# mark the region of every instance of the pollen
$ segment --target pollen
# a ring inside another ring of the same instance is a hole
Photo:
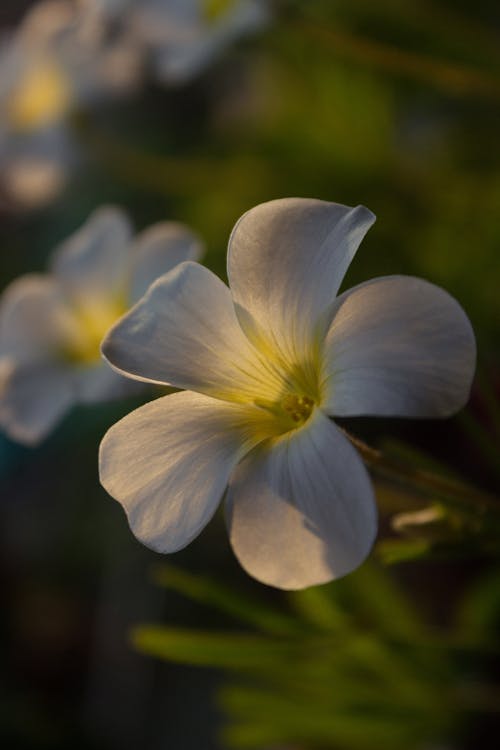
[[[291,418],[293,422],[297,424],[305,422],[311,415],[314,405],[314,400],[305,395],[291,394],[287,394],[281,402],[281,406],[284,412]]]

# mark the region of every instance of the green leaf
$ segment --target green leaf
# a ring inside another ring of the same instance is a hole
[[[349,706],[342,701],[337,702],[337,697],[343,695],[344,687],[340,679],[337,685],[332,684],[329,697],[322,703],[306,695],[290,695],[286,691],[281,692],[235,685],[224,688],[220,693],[221,706],[231,717],[231,722],[222,735],[230,747],[253,748],[283,742],[323,744],[327,747],[356,748],[391,748],[414,747],[416,741],[431,737],[439,732],[446,721],[442,715],[428,715],[412,708],[395,710],[393,705],[381,709],[376,703],[353,703]],[[376,699],[377,689],[371,691],[371,697]]]
[[[464,597],[457,615],[457,628],[467,642],[475,641],[481,643],[490,641],[498,648],[498,640],[497,636],[500,623],[500,569],[496,569],[474,583]]]
[[[170,661],[192,665],[240,670],[267,670],[271,672],[277,667],[295,663],[300,656],[302,645],[298,642],[261,636],[236,633],[212,633],[148,625],[134,627],[131,634],[132,643],[141,652]]]
[[[388,638],[395,638],[404,642],[410,642],[421,637],[424,632],[424,628],[421,617],[416,608],[397,586],[393,579],[384,568],[369,560],[351,575],[330,585],[332,595],[342,597],[351,607],[355,607],[359,614],[364,618],[368,617],[371,625]]]
[[[214,581],[207,577],[192,574],[170,565],[159,565],[154,568],[153,575],[155,582],[162,586],[174,590],[190,599],[215,608],[265,632],[279,634],[295,634],[304,632],[304,627],[296,620],[267,605],[261,600],[242,595],[229,587]]]
[[[375,550],[378,557],[384,565],[391,565],[403,562],[428,558],[432,556],[432,541],[420,538],[414,539],[408,539],[392,538],[383,540],[377,544]]]
[[[322,630],[331,631],[342,631],[348,629],[352,621],[352,619],[339,605],[332,597],[330,593],[330,589],[326,586],[318,586],[298,591],[290,592],[289,599],[293,607],[305,622],[307,622]]]

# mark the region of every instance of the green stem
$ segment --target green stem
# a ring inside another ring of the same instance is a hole
[[[491,434],[487,431],[482,423],[469,411],[465,411],[458,416],[458,423],[468,439],[480,450],[481,456],[487,466],[496,477],[500,480],[500,464],[497,443]]]
[[[500,95],[500,78],[495,75],[462,65],[456,65],[447,61],[423,55],[367,38],[338,27],[334,29],[317,24],[304,17],[294,23],[301,34],[306,31],[319,41],[329,45],[333,54],[341,58],[368,65],[388,73],[418,81],[435,86],[455,95],[463,94],[498,99]]]
[[[500,522],[500,498],[488,493],[476,489],[465,483],[443,477],[428,471],[416,468],[387,456],[380,451],[369,446],[357,438],[344,431],[350,441],[360,453],[364,461],[373,473],[405,485],[424,494],[438,498],[443,505],[476,517],[483,517],[489,515],[496,516]]]

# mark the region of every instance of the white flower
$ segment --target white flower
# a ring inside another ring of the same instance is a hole
[[[132,239],[128,218],[118,209],[107,206],[94,212],[85,224],[53,253],[50,274],[30,274],[13,281],[0,297],[0,426],[14,439],[27,444],[35,444],[46,436],[72,404],[98,402],[122,395],[130,390],[132,383],[114,372],[101,358],[99,346],[106,331],[128,308],[140,298],[155,279],[182,261],[199,259],[202,246],[197,237],[183,225],[171,222],[158,223]]]
[[[85,17],[72,0],[46,0],[35,6],[25,17],[20,26],[0,44],[0,163],[4,190],[14,203],[27,207],[36,207],[52,199],[62,187],[67,169],[75,159],[75,147],[66,128],[67,117],[73,109],[100,99],[104,95],[126,92],[137,83],[139,75],[139,55],[137,44],[123,38],[118,42],[108,40],[103,30],[84,22]]]
[[[252,32],[264,25],[269,17],[268,2],[264,0],[80,0],[93,14],[100,13],[102,17],[118,19],[121,27],[130,29],[151,57],[160,79],[167,83],[180,84],[194,77],[210,64],[221,51],[239,37]]]
[[[348,573],[361,563],[371,548],[376,532],[376,511],[370,479],[354,447],[328,417],[367,415],[422,417],[446,417],[461,407],[468,397],[475,361],[475,343],[470,323],[458,303],[440,288],[417,278],[398,276],[377,278],[334,297],[362,238],[375,219],[369,210],[306,199],[284,199],[259,205],[240,218],[230,238],[228,256],[229,288],[201,265],[186,262],[156,281],[142,300],[111,329],[103,343],[102,352],[116,370],[135,378],[189,390],[161,398],[132,412],[109,430],[100,446],[100,482],[125,508],[133,533],[148,546],[160,552],[174,552],[191,542],[212,517],[226,488],[227,523],[232,548],[245,569],[260,581],[289,590],[325,582]]]

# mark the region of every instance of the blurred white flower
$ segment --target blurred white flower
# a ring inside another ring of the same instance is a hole
[[[98,402],[129,393],[132,382],[116,374],[101,358],[99,345],[107,329],[141,297],[156,278],[183,261],[199,259],[202,251],[200,240],[185,226],[172,222],[159,223],[133,238],[127,217],[118,208],[106,207],[95,211],[84,225],[53,253],[49,274],[30,274],[13,281],[0,298],[0,425],[13,440],[34,445],[46,436],[72,404]]]
[[[212,62],[222,50],[238,38],[262,27],[269,19],[269,0],[81,0],[82,4],[87,7],[89,12],[104,19],[116,19],[122,28],[128,28],[151,57],[160,80],[170,84],[180,84],[192,79]]]
[[[128,415],[107,432],[100,449],[100,477],[105,489],[124,506],[134,535],[159,552],[173,552],[187,545],[209,521],[227,487],[227,521],[231,545],[244,568],[259,581],[289,590],[325,582],[348,573],[363,562],[376,535],[376,513],[372,487],[366,470],[354,447],[328,417],[365,415],[446,417],[467,401],[475,364],[475,341],[469,321],[458,303],[440,288],[417,278],[398,276],[377,278],[335,297],[350,262],[375,216],[368,210],[308,199],[285,199],[262,204],[242,216],[230,237],[228,256],[229,289],[209,271],[196,263],[185,263],[155,282],[139,303],[110,330],[101,351],[117,371],[134,378],[189,390],[155,400]]]
[[[151,49],[155,68],[159,79],[167,83],[180,84],[193,78],[211,63],[225,47],[229,45],[239,37],[257,30],[267,21],[268,15],[266,3],[261,0],[149,0],[149,2],[138,4],[134,20],[140,36]]]
[[[75,158],[75,149],[66,130],[67,115],[74,109],[106,95],[127,92],[139,81],[140,55],[138,45],[130,39],[110,40],[102,29],[89,23],[74,0],[46,0],[35,5],[18,28],[0,44],[0,162],[3,188],[8,198],[16,203],[29,207],[42,204],[52,199],[62,186],[67,168]]]
[[[0,133],[0,187],[5,197],[8,208],[27,210],[36,209],[49,203],[59,194],[66,183],[68,172],[77,161],[75,146],[64,126],[60,124],[28,134],[20,133]]]

